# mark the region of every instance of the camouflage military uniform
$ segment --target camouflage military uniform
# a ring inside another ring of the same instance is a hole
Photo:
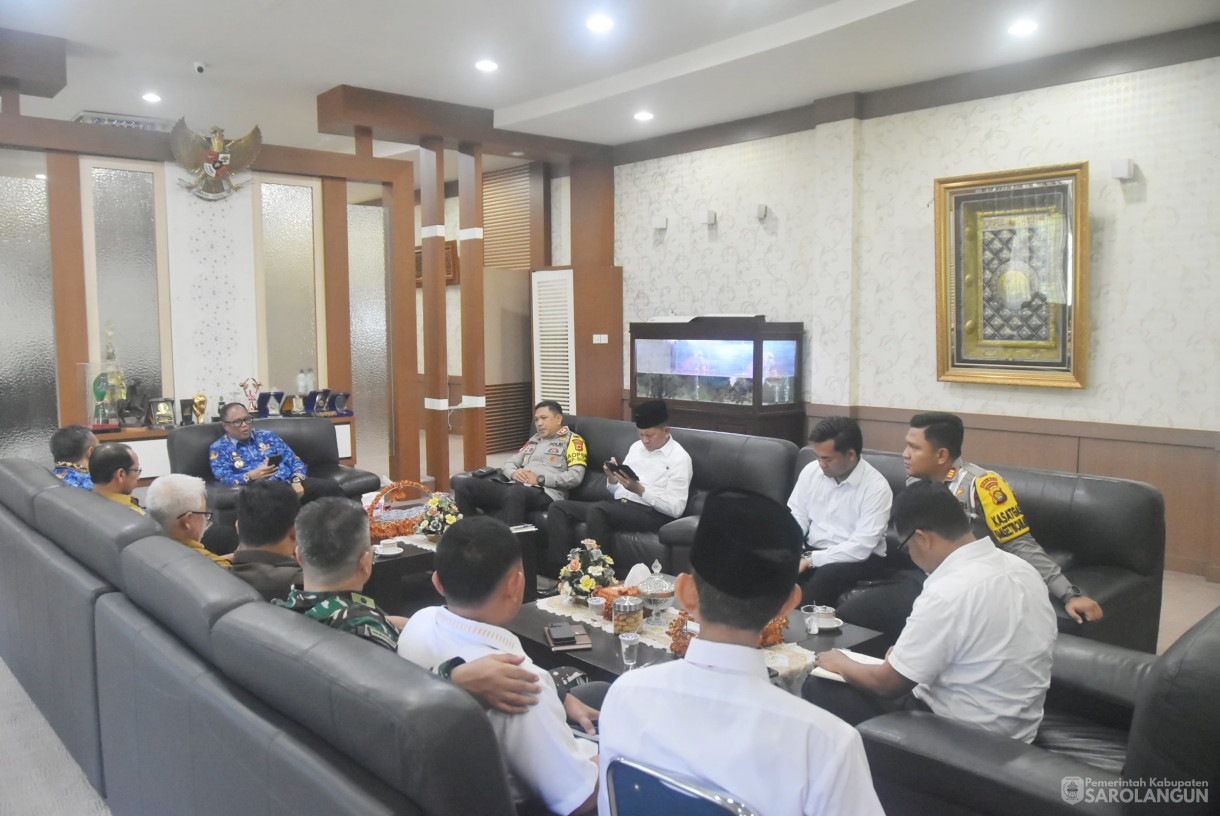
[[[276,604],[301,613],[307,617],[339,630],[351,633],[396,652],[399,635],[398,629],[372,599],[352,591],[334,592],[307,592],[293,586],[286,601],[276,600]]]
[[[76,463],[68,462],[58,462],[53,471],[54,475],[63,480],[66,484],[92,491],[93,483],[87,470]]]

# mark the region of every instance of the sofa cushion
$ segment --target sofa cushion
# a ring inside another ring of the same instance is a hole
[[[224,615],[215,625],[212,636],[217,664],[225,674],[326,740],[395,789],[411,797],[426,813],[479,814],[511,814],[513,810],[504,767],[489,721],[475,700],[457,687],[408,662],[388,650],[285,609],[268,604],[245,604]],[[463,784],[460,780],[477,780],[477,784]]]
[[[117,592],[98,603],[97,634],[99,657],[97,694],[100,704],[108,806],[114,814],[231,814],[245,816],[295,816],[300,813],[357,816],[418,816],[420,809],[293,720],[271,708],[229,680]]]
[[[44,490],[52,488],[66,487],[65,483],[45,468],[28,460],[18,459],[2,459],[0,463],[0,504],[8,508],[19,518],[27,524],[34,525],[33,498]]]
[[[67,553],[113,585],[121,589],[125,586],[119,559],[122,549],[134,541],[164,532],[150,516],[141,514],[92,492],[79,489],[45,490],[34,497],[35,527]]]
[[[211,628],[221,616],[243,604],[262,601],[261,595],[251,586],[201,554],[168,538],[157,536],[134,542],[123,550],[121,560],[126,594],[135,604],[185,642],[198,654],[209,660],[213,659],[211,639]]]

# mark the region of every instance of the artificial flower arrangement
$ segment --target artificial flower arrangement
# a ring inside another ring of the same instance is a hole
[[[613,559],[600,550],[593,539],[583,539],[580,546],[569,551],[569,563],[560,570],[559,585],[560,594],[566,599],[584,603],[596,588],[612,586],[616,581],[613,566]]]
[[[452,498],[448,494],[438,492],[432,494],[426,504],[424,511],[420,516],[416,528],[416,533],[432,536],[440,536],[453,524],[463,517]]]

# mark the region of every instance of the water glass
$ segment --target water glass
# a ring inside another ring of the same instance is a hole
[[[602,597],[590,597],[588,600],[588,608],[591,615],[595,620],[603,620],[605,616],[606,599]]]
[[[639,633],[621,633],[619,637],[622,655],[622,660],[628,671],[635,666],[638,660],[640,637]]]
[[[800,610],[804,617],[805,628],[808,634],[816,634],[820,632],[817,617],[817,607],[812,604],[801,606]]]

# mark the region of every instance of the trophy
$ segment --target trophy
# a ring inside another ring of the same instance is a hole
[[[254,377],[249,377],[238,384],[242,388],[248,403],[247,407],[250,413],[255,413],[259,411],[258,398],[259,400],[259,390],[262,384]]]
[[[150,402],[148,416],[149,424],[155,429],[171,428],[175,425],[172,399],[158,398]]]
[[[111,391],[111,372],[102,372],[95,377],[92,384],[92,389],[95,400],[95,404],[93,412],[93,423],[90,427],[94,431],[110,431],[119,429],[117,423],[113,422],[113,406],[109,398]]]
[[[284,397],[284,392],[280,391],[260,392],[258,399],[257,415],[261,418],[279,415],[281,402]]]
[[[351,416],[353,413],[348,406],[351,396],[350,392],[332,392],[329,397],[326,404],[326,413],[336,416]]]
[[[208,401],[206,396],[201,393],[196,393],[192,399],[192,412],[194,424],[203,424]]]
[[[304,405],[304,413],[312,415],[321,413],[325,411],[327,399],[330,393],[329,389],[312,390],[306,395]]]

